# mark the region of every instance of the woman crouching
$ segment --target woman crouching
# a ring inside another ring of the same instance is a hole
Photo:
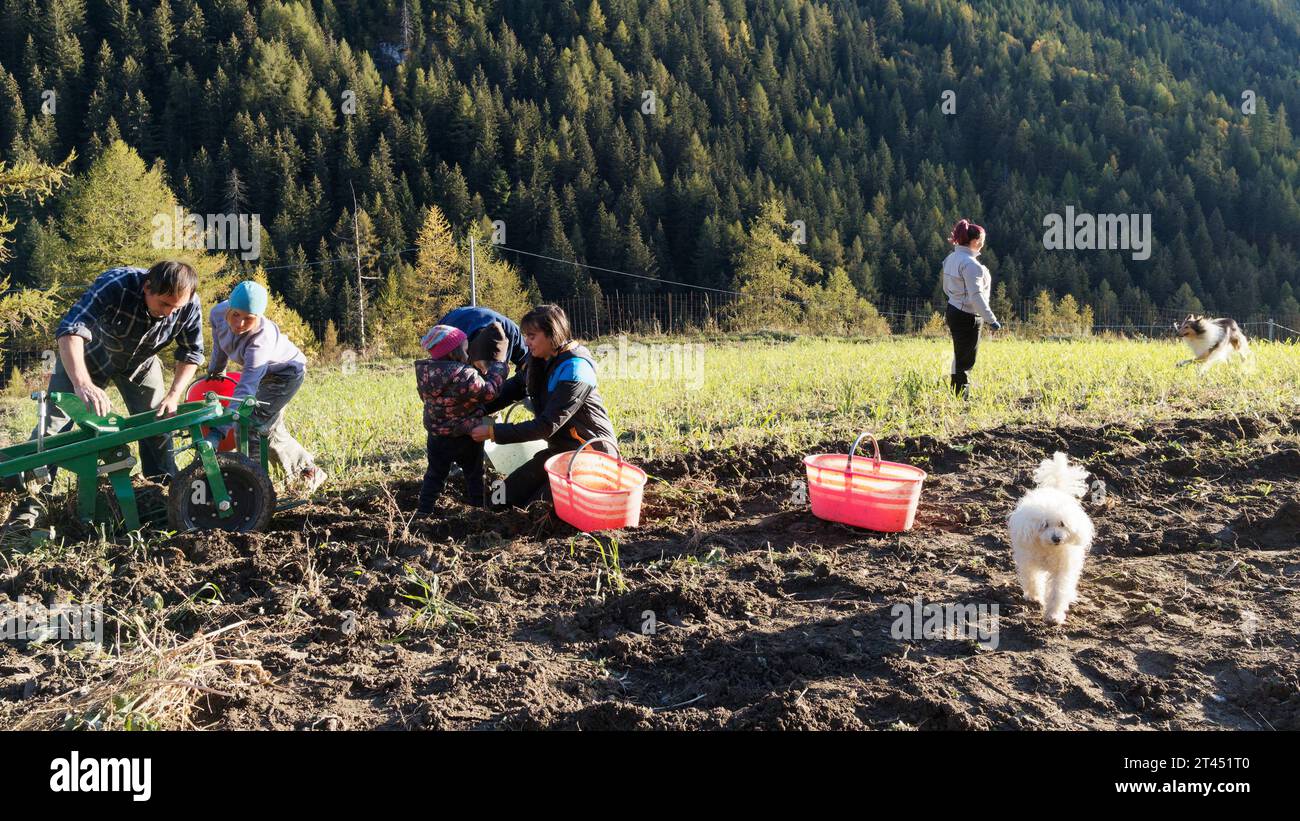
[[[488,406],[489,413],[528,397],[535,412],[535,419],[515,424],[492,423],[478,425],[470,432],[473,439],[480,442],[490,439],[500,445],[545,439],[547,447],[505,479],[505,503],[522,507],[537,498],[549,498],[549,484],[544,468],[545,461],[558,453],[575,450],[584,442],[597,436],[605,439],[591,446],[617,457],[614,430],[598,390],[595,365],[591,353],[572,339],[568,320],[562,309],[554,305],[540,305],[528,312],[519,323],[529,354],[520,373],[505,382],[497,399]]]

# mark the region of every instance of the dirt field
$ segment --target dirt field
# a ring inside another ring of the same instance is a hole
[[[112,563],[38,563],[21,554],[0,567],[0,597],[102,598],[115,608],[161,612],[181,638],[241,620],[247,623],[210,641],[217,655],[258,660],[268,675],[202,698],[196,724],[218,728],[945,729],[1144,728],[1300,729],[1297,635],[1300,607],[1300,424],[1288,418],[1166,422],[1146,429],[991,430],[944,443],[929,439],[884,443],[884,454],[930,470],[916,528],[903,536],[874,534],[816,520],[796,499],[790,483],[803,475],[797,455],[703,454],[644,465],[651,476],[641,528],[616,534],[622,582],[595,546],[543,508],[483,517],[455,504],[443,518],[406,525],[418,483],[406,477],[372,493],[336,497],[281,513],[267,535],[186,535],[146,548],[112,548]],[[1016,587],[1003,524],[1039,459],[1065,448],[1107,484],[1106,500],[1086,503],[1099,531],[1076,604],[1064,628],[1047,628]],[[0,646],[0,724],[10,726],[112,672],[113,667],[4,641]],[[966,640],[899,640],[891,637],[891,607],[920,597],[926,602],[996,603],[1000,610],[995,651]],[[408,568],[438,580],[443,614],[431,628],[409,623],[416,610]],[[644,611],[653,611],[658,630],[643,635]]]

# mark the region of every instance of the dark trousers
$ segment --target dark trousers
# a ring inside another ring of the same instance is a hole
[[[467,503],[474,506],[482,506],[484,501],[484,445],[467,436],[441,436],[429,434],[427,438],[427,467],[419,497],[417,511],[423,513],[431,513],[441,493],[453,462],[461,467],[466,482],[465,495]]]
[[[106,390],[110,383],[116,386],[124,399],[127,414],[138,414],[157,408],[166,392],[162,363],[157,356],[152,356],[130,373],[120,373],[109,376],[92,376],[93,384]],[[143,476],[153,481],[162,481],[176,475],[177,469],[172,449],[173,441],[171,433],[139,440],[140,464]],[[52,489],[57,470],[51,465],[48,481],[42,483],[39,495],[28,495],[16,503],[9,516],[9,523],[21,523],[34,528],[46,515],[46,504],[40,497]],[[51,436],[72,429],[74,422],[60,409],[51,403],[46,407],[45,436]],[[56,359],[54,371],[49,379],[47,390],[51,392],[74,393],[73,386],[61,359]],[[37,439],[37,430],[33,429],[30,439]]]
[[[548,448],[537,453],[526,463],[505,477],[506,505],[522,507],[537,499],[550,499],[550,491],[549,478],[544,469],[545,462],[557,452]]]
[[[127,414],[138,414],[157,408],[166,392],[166,385],[161,361],[156,355],[137,367],[133,373],[91,378],[98,388],[107,389],[110,382],[118,388],[125,402]],[[171,433],[139,440],[141,472],[147,479],[161,481],[176,474],[177,468],[172,450],[173,442]],[[45,435],[50,436],[70,430],[73,426],[72,420],[52,403],[48,405]],[[73,386],[61,359],[57,359],[46,390],[53,392],[73,393]],[[31,440],[36,438],[36,430],[32,430]],[[52,479],[56,471],[51,467],[50,474]]]
[[[575,440],[574,446],[557,449],[550,447],[538,453],[529,461],[505,478],[506,505],[522,507],[538,499],[551,500],[550,478],[544,467],[547,460],[558,453],[579,449]],[[614,451],[601,442],[598,442],[591,448],[614,455]]]
[[[953,341],[954,351],[954,363],[951,381],[954,392],[961,397],[968,393],[969,373],[975,365],[983,321],[975,315],[968,313],[948,304],[945,316]]]

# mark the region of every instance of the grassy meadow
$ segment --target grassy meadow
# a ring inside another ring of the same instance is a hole
[[[600,389],[630,458],[650,459],[678,451],[753,446],[795,450],[848,441],[865,429],[883,438],[895,435],[947,436],[1010,423],[1032,425],[1134,423],[1166,417],[1288,412],[1300,405],[1300,347],[1256,341],[1252,366],[1222,365],[1201,376],[1194,367],[1176,368],[1186,349],[1172,342],[1108,340],[1032,341],[998,337],[983,341],[970,402],[957,401],[945,387],[952,349],[946,339],[905,338],[865,341],[817,338],[755,337],[740,339],[597,340],[589,345],[598,359]],[[420,407],[410,363],[389,361],[315,367],[290,408],[290,428],[341,483],[367,482],[415,467],[424,454]],[[12,385],[0,408],[0,435],[7,443],[25,437],[35,419],[34,404]],[[26,388],[40,384],[32,375]]]

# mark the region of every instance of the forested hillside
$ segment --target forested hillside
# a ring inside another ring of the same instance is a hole
[[[95,244],[97,233],[127,230],[122,220],[91,220],[84,178],[119,139],[139,155],[178,204],[197,213],[259,213],[265,236],[260,256],[271,285],[317,330],[332,319],[346,340],[357,339],[353,196],[358,206],[367,299],[394,304],[431,287],[417,276],[414,248],[435,204],[456,236],[503,220],[508,246],[605,268],[720,288],[735,287],[744,238],[769,199],[807,227],[808,285],[823,285],[842,271],[866,298],[933,296],[951,222],[968,215],[991,229],[987,260],[1008,299],[1030,298],[1043,288],[1094,305],[1141,302],[1242,314],[1270,307],[1294,313],[1300,270],[1293,260],[1300,235],[1300,151],[1288,120],[1300,107],[1300,16],[1294,4],[1263,0],[1174,2],[878,0],[331,0],[0,0],[0,160],[59,163],[75,150],[71,171],[82,178],[42,204],[11,203],[13,257],[2,268],[15,284],[39,286],[88,278],[113,248],[144,246],[147,234]],[[1152,213],[1154,251],[1146,261],[1118,251],[1047,251],[1042,218],[1068,206],[1093,213]],[[550,298],[670,287],[500,251]],[[954,91],[955,114],[942,110],[944,90]]]

